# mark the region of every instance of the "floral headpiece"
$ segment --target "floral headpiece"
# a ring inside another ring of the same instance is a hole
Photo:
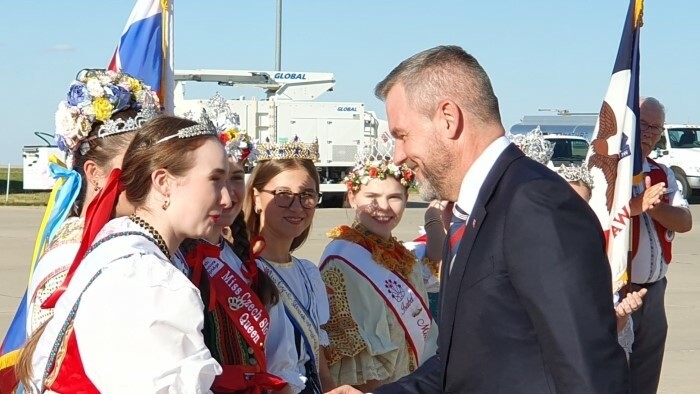
[[[343,179],[349,191],[359,191],[362,185],[367,185],[371,179],[379,179],[383,180],[389,177],[393,177],[401,183],[405,188],[411,187],[414,182],[415,176],[412,170],[405,164],[398,166],[388,159],[369,161],[358,165],[352,169],[350,173]]]
[[[319,161],[319,150],[318,141],[316,140],[312,143],[302,143],[296,135],[292,141],[283,143],[273,143],[268,138],[263,142],[257,144],[257,149],[258,153],[257,162],[270,160],[293,159],[307,159],[315,162]]]
[[[367,185],[371,179],[386,179],[392,176],[406,188],[413,186],[415,179],[415,174],[405,163],[400,166],[393,163],[391,156],[393,152],[393,140],[389,139],[385,142],[375,140],[363,147],[360,154],[357,158],[357,164],[343,180],[349,191],[359,191],[362,185]]]
[[[575,182],[580,181],[584,183],[589,189],[593,189],[593,179],[588,169],[588,166],[584,163],[581,165],[572,165],[568,166],[562,165],[555,171],[561,176],[568,182]]]
[[[551,142],[545,139],[539,127],[526,134],[516,134],[518,135],[509,134],[508,137],[527,157],[543,164],[547,165],[553,155],[554,149],[554,144]]]
[[[237,162],[254,161],[257,155],[257,151],[249,135],[245,132],[240,130],[240,122],[238,114],[234,113],[226,101],[226,99],[217,92],[205,105],[205,111],[211,115],[211,120],[218,133],[219,138],[225,147],[227,154]],[[192,112],[189,111],[183,115],[187,118],[193,119]]]
[[[142,82],[124,73],[120,73],[107,70],[82,70],[71,84],[65,101],[60,101],[55,118],[56,125],[55,136],[57,145],[61,150],[72,154],[79,149],[83,155],[89,150],[88,135],[96,122],[102,122],[95,136],[90,138],[102,138],[138,129],[146,121],[158,115],[160,110],[158,98],[155,92]],[[128,109],[136,110],[138,114],[132,118],[111,120],[112,114]]]

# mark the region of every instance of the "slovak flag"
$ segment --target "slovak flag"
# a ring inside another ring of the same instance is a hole
[[[137,0],[124,29],[119,42],[107,69],[115,71],[122,71],[142,80],[154,90],[158,92],[160,100],[166,112],[172,113],[172,95],[174,87],[173,46],[173,0]]]
[[[642,181],[642,157],[640,144],[639,107],[639,64],[640,60],[639,43],[642,20],[643,0],[631,0],[629,6],[618,52],[609,86],[596,125],[587,159],[594,186],[591,196],[590,204],[599,219],[606,236],[608,257],[611,267],[614,292],[619,291],[628,280],[627,276],[631,218],[629,205],[632,195],[633,185]]]

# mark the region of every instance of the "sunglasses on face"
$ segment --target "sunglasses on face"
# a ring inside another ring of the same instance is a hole
[[[290,208],[296,199],[298,198],[301,206],[305,209],[311,209],[316,207],[319,203],[321,199],[321,195],[315,192],[307,191],[299,193],[294,193],[287,190],[261,190],[261,192],[269,193],[273,195],[273,199],[276,205],[281,208]]]

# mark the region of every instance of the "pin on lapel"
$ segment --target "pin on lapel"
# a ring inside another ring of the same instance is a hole
[[[476,221],[474,218],[472,222],[472,227],[475,228],[476,226]]]

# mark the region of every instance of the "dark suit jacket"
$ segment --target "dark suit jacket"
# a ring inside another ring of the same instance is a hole
[[[610,394],[627,392],[627,365],[623,349],[618,345],[611,287],[611,277],[602,230],[594,213],[566,182],[550,169],[525,157],[514,145],[510,145],[500,156],[486,178],[470,216],[452,270],[445,261],[442,271],[439,352],[412,374],[394,383],[379,388],[375,393],[593,393]]]

